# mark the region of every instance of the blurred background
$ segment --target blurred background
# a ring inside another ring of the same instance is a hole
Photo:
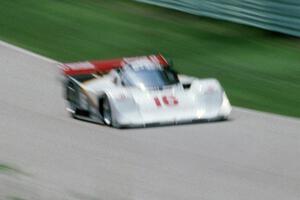
[[[213,77],[219,79],[233,105],[293,117],[292,122],[266,114],[257,115],[237,108],[236,121],[203,126],[183,126],[123,132],[77,121],[67,117],[61,96],[57,97],[62,85],[58,81],[54,83],[54,67],[38,59],[33,61],[25,56],[4,48],[0,49],[12,57],[0,60],[12,69],[0,66],[3,70],[0,85],[4,88],[0,97],[0,163],[0,200],[42,199],[52,193],[47,199],[73,199],[66,197],[71,193],[75,199],[100,199],[95,194],[102,194],[101,199],[154,199],[158,196],[167,199],[197,199],[206,195],[210,199],[221,199],[225,195],[236,197],[231,199],[289,199],[287,193],[299,200],[299,139],[298,135],[300,110],[300,0],[98,0],[0,0],[0,40],[7,42],[61,62],[71,62],[85,60],[104,59],[160,53],[173,60],[175,69],[181,73],[202,78]],[[85,195],[65,188],[85,189]],[[24,66],[33,66],[23,78]],[[46,187],[42,184],[48,179],[53,181]],[[17,66],[18,59],[28,61]],[[46,179],[42,180],[36,179],[36,173]]]
[[[216,77],[221,81],[234,105],[292,116],[299,117],[300,113],[298,106],[300,102],[300,39],[296,36],[300,36],[300,3],[295,0],[280,1],[256,0],[227,1],[223,0],[204,1],[188,0],[143,0],[138,2],[131,0],[29,0],[0,1],[1,20],[0,39],[31,50],[62,62],[95,59],[99,59],[150,54],[159,52],[174,60],[175,67],[179,72],[200,77]],[[144,4],[140,2],[150,3],[155,5]]]

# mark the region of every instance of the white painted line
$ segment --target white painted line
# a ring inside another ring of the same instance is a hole
[[[20,52],[34,57],[38,59],[44,60],[44,61],[52,63],[57,64],[58,68],[59,66],[59,62],[50,58],[45,57],[41,55],[34,53],[30,51],[13,45],[6,42],[0,40],[0,45],[14,50]]]

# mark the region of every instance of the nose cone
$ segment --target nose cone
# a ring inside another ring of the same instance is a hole
[[[195,116],[196,114],[195,103],[193,100],[193,96],[183,91],[152,91],[150,92],[146,92],[134,95],[134,98],[138,106],[142,117],[145,122],[156,122],[173,121],[175,122],[188,117]]]
[[[207,119],[211,118],[215,118],[219,113],[222,104],[223,98],[222,93],[218,91],[209,91],[204,94],[198,96],[197,100],[198,104],[198,109],[202,114],[202,116],[198,116],[202,118],[207,118]]]

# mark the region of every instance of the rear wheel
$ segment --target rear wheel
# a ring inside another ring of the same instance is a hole
[[[74,101],[76,98],[76,91],[74,83],[70,81],[68,81],[68,83],[66,85],[66,91],[65,96],[66,94],[66,100],[70,102],[74,102]]]
[[[75,118],[76,118],[76,105],[75,101],[76,97],[76,91],[74,83],[70,82],[72,81],[67,81],[69,82],[66,85],[66,94],[65,92],[67,102],[68,104],[67,109],[72,117]]]

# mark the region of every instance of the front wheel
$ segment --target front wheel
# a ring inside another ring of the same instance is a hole
[[[104,96],[102,100],[102,115],[104,124],[106,124],[108,126],[112,126],[112,119],[111,108],[109,100],[107,96]]]

